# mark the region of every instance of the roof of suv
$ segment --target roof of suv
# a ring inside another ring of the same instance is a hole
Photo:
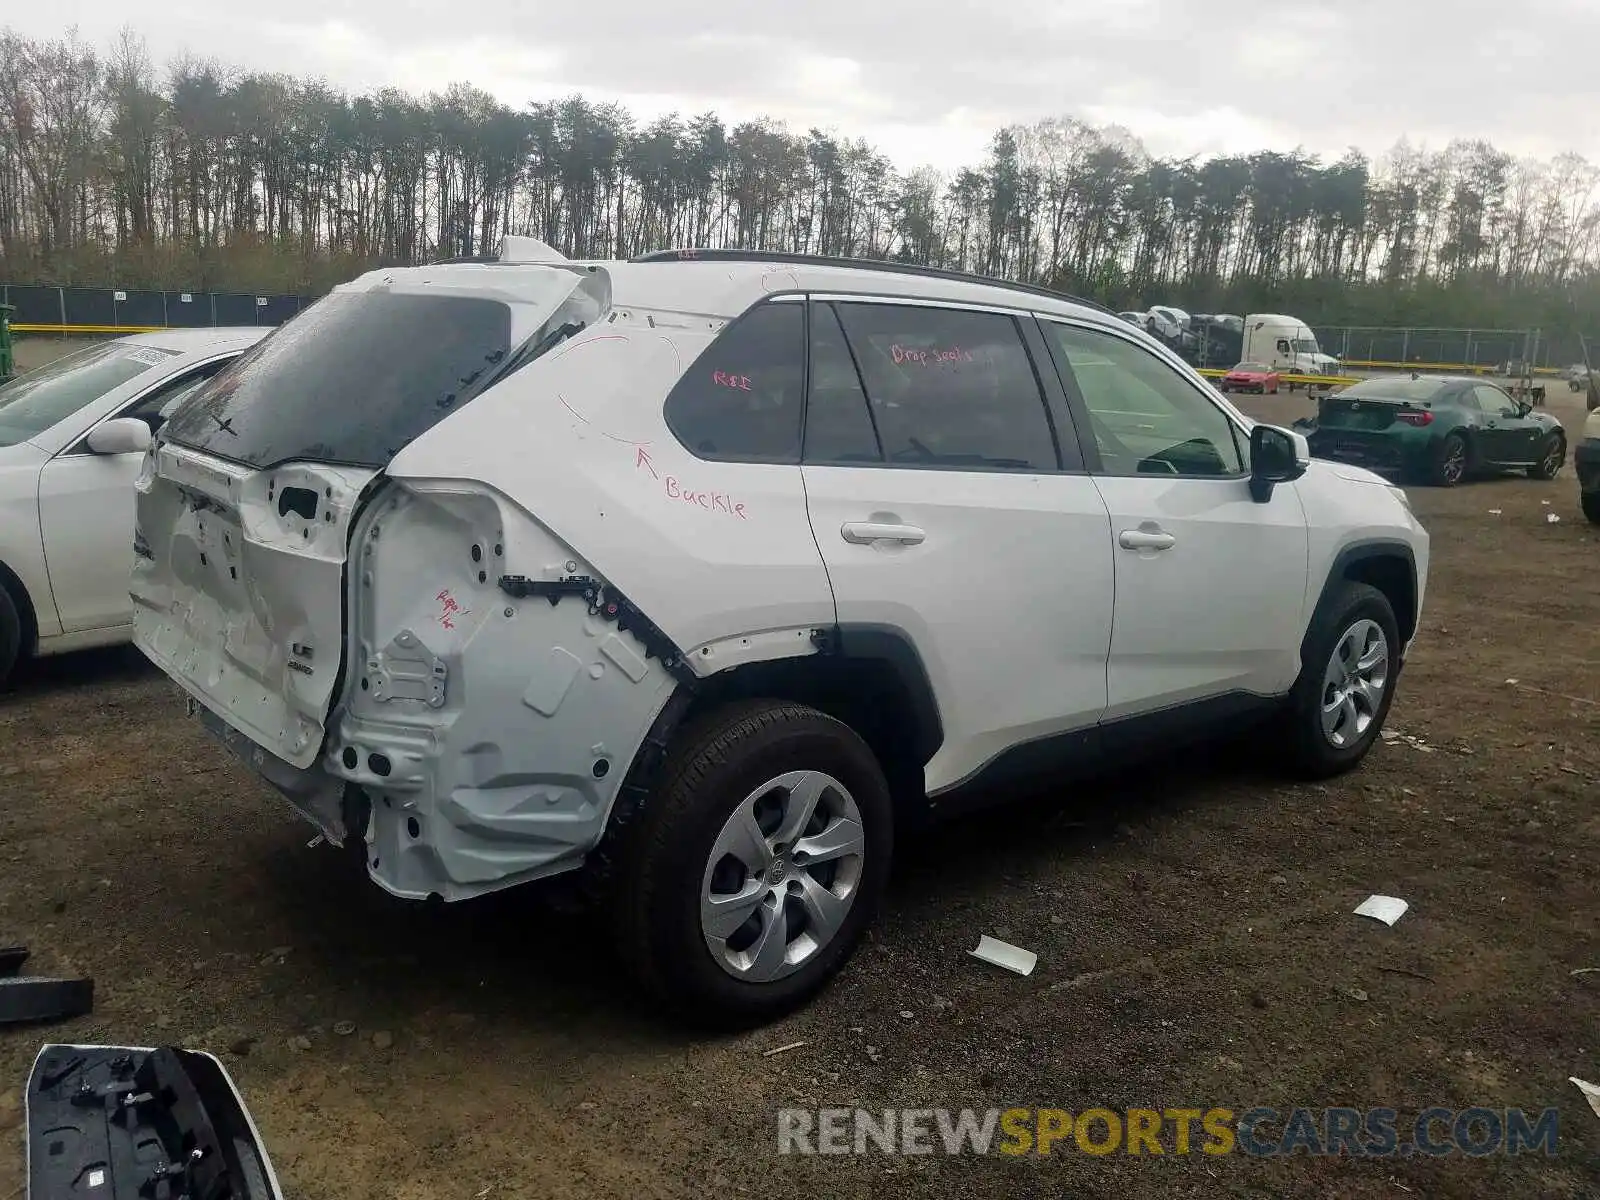
[[[690,313],[716,319],[734,318],[766,294],[805,291],[944,300],[1094,319],[1125,328],[1115,312],[1098,304],[1044,288],[992,278],[892,262],[730,250],[664,251],[632,260],[509,261],[451,260],[420,267],[372,271],[346,287],[357,291],[386,282],[444,284],[466,291],[495,291],[514,297],[524,290],[520,283],[547,279],[551,269],[604,270],[612,281],[612,305]]]

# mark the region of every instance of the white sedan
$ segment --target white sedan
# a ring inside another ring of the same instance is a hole
[[[134,535],[135,481],[154,431],[178,404],[269,332],[267,327],[166,330],[87,345],[0,387],[0,684],[20,659],[129,641],[132,633],[132,603],[129,593]]]

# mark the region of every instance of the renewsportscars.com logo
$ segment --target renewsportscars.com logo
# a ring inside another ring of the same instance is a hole
[[[1243,1154],[1254,1157],[1289,1155],[1372,1157],[1519,1155],[1534,1152],[1556,1155],[1559,1113],[1552,1107],[1531,1116],[1522,1109],[1429,1107],[1407,1121],[1390,1108],[1252,1108],[1239,1113],[1230,1108],[1104,1109],[1016,1108],[1002,1110],[791,1108],[778,1110],[778,1144],[780,1154],[1031,1155],[1072,1152],[1094,1155]]]

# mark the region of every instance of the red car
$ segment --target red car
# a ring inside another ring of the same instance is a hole
[[[1242,362],[1227,372],[1221,381],[1221,389],[1224,393],[1233,391],[1278,394],[1282,377],[1279,373],[1260,363]]]

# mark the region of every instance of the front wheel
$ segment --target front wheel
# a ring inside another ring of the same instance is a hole
[[[14,601],[4,586],[0,586],[0,688],[5,685],[21,654],[22,623]]]
[[[1552,433],[1546,443],[1537,465],[1528,469],[1529,476],[1534,479],[1549,480],[1554,479],[1564,464],[1566,456],[1566,445],[1564,436],[1560,433]]]
[[[1444,438],[1435,451],[1429,479],[1434,486],[1453,487],[1460,483],[1466,476],[1468,464],[1468,448],[1465,440],[1460,433],[1451,433]]]
[[[810,707],[781,701],[756,701],[715,710],[683,733],[664,766],[661,785],[628,828],[618,865],[614,910],[618,945],[645,988],[682,1017],[701,1025],[736,1027],[772,1020],[809,1000],[848,960],[876,910],[888,878],[893,822],[888,784],[872,751],[850,727]]]
[[[1302,672],[1293,689],[1283,718],[1286,735],[1282,743],[1291,769],[1304,778],[1327,778],[1349,771],[1359,764],[1377,739],[1393,699],[1394,684],[1400,664],[1401,640],[1393,608],[1385,594],[1368,584],[1348,582],[1320,603],[1302,645]]]

